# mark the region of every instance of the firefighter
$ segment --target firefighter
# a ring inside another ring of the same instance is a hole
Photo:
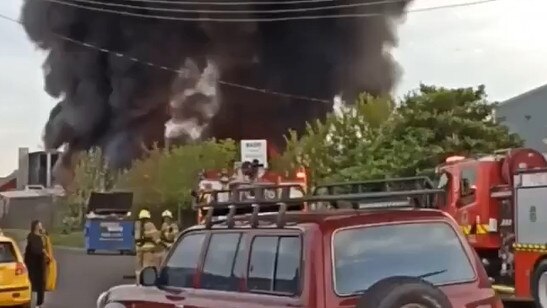
[[[157,254],[161,249],[161,241],[158,230],[151,220],[151,215],[148,209],[142,209],[138,215],[138,220],[136,223],[135,233],[136,247],[136,273],[137,277],[141,270],[146,267],[152,266],[159,267]]]
[[[163,220],[161,228],[161,239],[163,247],[163,250],[160,257],[160,264],[166,256],[169,250],[173,244],[179,231],[178,225],[173,221],[173,216],[170,210],[165,210],[162,214],[162,220]]]
[[[248,182],[252,182],[252,163],[248,161],[244,161],[241,166],[241,170],[242,176],[244,181]]]
[[[219,180],[221,184],[221,189],[223,190],[227,190],[229,189],[230,177],[227,169],[223,168],[221,171]]]

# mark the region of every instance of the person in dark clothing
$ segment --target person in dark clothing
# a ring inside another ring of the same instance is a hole
[[[47,257],[42,237],[43,228],[40,221],[36,220],[31,222],[31,230],[27,237],[27,247],[26,245],[24,260],[27,268],[32,290],[36,295],[36,307],[38,308],[44,303],[45,283],[45,277]]]

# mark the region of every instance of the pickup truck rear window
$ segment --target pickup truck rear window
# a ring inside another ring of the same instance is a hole
[[[0,242],[0,263],[10,263],[17,262],[13,246],[10,242]]]
[[[364,227],[343,230],[336,232],[333,239],[334,259],[334,288],[336,293],[341,296],[351,295],[364,291],[377,281],[392,276],[420,276],[434,284],[448,284],[469,281],[475,279],[475,272],[455,231],[450,225],[442,222],[429,222],[427,223],[411,223]]]

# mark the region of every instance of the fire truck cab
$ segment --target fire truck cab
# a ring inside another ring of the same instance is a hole
[[[458,156],[448,158],[445,163],[437,168],[438,187],[446,192],[445,198],[439,201],[437,206],[454,217],[463,232],[480,257],[490,278],[496,285],[496,289],[501,293],[507,293],[512,298],[522,300],[534,300],[539,307],[547,307],[547,162],[543,154],[531,149],[520,148],[501,151],[494,154],[477,158],[469,158]]]

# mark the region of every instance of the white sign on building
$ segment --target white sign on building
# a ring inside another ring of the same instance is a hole
[[[264,169],[268,167],[267,154],[267,140],[241,140],[241,162],[247,161],[251,162],[256,159],[260,163],[264,165]]]

